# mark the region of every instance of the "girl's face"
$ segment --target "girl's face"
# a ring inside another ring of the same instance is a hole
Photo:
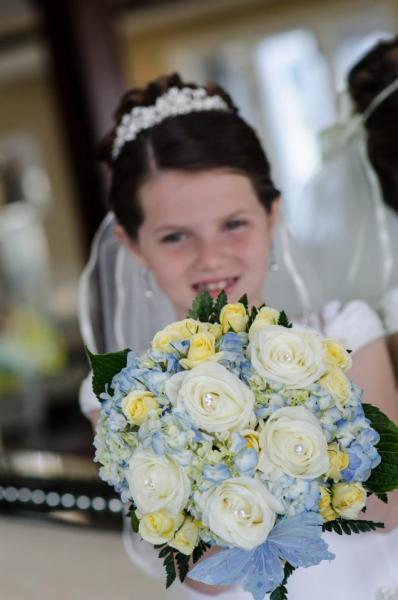
[[[144,219],[135,241],[131,241],[122,228],[118,226],[118,234],[143,264],[152,272],[161,288],[174,305],[178,318],[185,318],[196,294],[206,290],[215,298],[224,288],[230,302],[235,302],[246,292],[251,303],[258,304],[262,303],[261,290],[268,268],[270,243],[279,208],[279,201],[274,201],[271,213],[267,213],[259,201],[248,178],[242,175],[221,170],[212,170],[195,173],[172,171],[159,172],[141,187],[140,196]]]

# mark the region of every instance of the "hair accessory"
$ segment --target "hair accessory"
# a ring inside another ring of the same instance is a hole
[[[117,128],[112,152],[112,156],[114,160],[118,157],[124,144],[129,141],[134,140],[141,131],[150,128],[171,116],[186,114],[193,112],[215,110],[229,111],[230,109],[226,102],[218,95],[208,95],[207,91],[203,88],[194,89],[187,87],[180,88],[172,87],[161,96],[158,97],[153,105],[149,106],[136,106],[128,113],[122,117],[120,124]]]

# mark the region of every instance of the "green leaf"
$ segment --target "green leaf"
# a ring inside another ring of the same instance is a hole
[[[377,495],[384,495],[388,492],[398,488],[398,427],[385,415],[376,407],[369,404],[363,404],[365,415],[371,422],[372,427],[380,434],[380,440],[376,447],[381,457],[381,462],[372,472],[369,478],[366,482],[366,487]]]
[[[295,569],[290,563],[286,562],[284,569],[284,578],[280,586],[273,591],[269,596],[270,600],[287,600],[288,596],[288,591],[286,585],[288,579]]]
[[[292,324],[290,323],[286,314],[285,311],[282,310],[280,313],[278,321],[278,325],[288,328],[292,328]]]
[[[188,317],[204,322],[208,322],[213,312],[214,305],[213,300],[207,291],[203,293],[196,296],[194,300],[191,308],[188,313]]]
[[[100,395],[106,390],[106,385],[110,386],[112,381],[113,377],[125,367],[127,363],[127,355],[130,350],[126,349],[118,352],[102,354],[93,354],[86,347],[86,349],[93,373],[92,386],[94,392],[99,400],[101,401]]]
[[[174,557],[174,553],[171,548],[169,553],[166,557],[163,563],[166,569],[166,588],[170,587],[175,580],[176,578],[176,571]]]
[[[210,545],[202,541],[200,541],[193,551],[192,556],[193,563],[195,563],[203,556],[206,551],[210,546]]]
[[[282,584],[276,588],[270,595],[270,600],[287,600],[288,596],[288,591],[285,585]]]
[[[224,290],[222,290],[217,297],[214,304],[213,313],[211,317],[211,321],[214,322],[219,322],[220,318],[220,314],[222,309],[228,302],[227,296]]]
[[[139,529],[139,519],[137,518],[135,510],[132,509],[130,512],[130,521],[132,529],[135,533],[137,533]]]
[[[375,495],[383,502],[387,504],[388,503],[388,499],[387,494],[383,493],[376,493]]]
[[[356,520],[342,519],[338,518],[338,519],[331,521],[325,522],[322,527],[323,531],[332,531],[341,535],[344,533],[351,535],[351,533],[363,533],[367,532],[374,531],[379,528],[384,528],[384,523],[362,520]]]
[[[247,312],[248,310],[248,297],[246,293],[241,296],[241,298],[237,301],[242,304],[243,304]]]
[[[248,329],[249,329],[256,317],[259,311],[257,307],[255,306],[253,306],[250,313],[248,323]]]
[[[163,545],[158,555],[159,558],[163,558],[167,556],[170,552],[170,547],[166,545],[166,546]]]
[[[189,570],[189,566],[190,556],[182,553],[178,551],[175,555],[176,562],[177,562],[179,578],[182,583],[185,579],[187,575]]]

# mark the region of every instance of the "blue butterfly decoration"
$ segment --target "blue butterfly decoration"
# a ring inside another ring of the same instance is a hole
[[[271,531],[265,543],[250,551],[235,548],[224,550],[199,563],[187,574],[191,579],[211,585],[239,585],[246,591],[252,593],[254,600],[263,600],[265,594],[271,592],[283,583],[284,575],[284,570],[282,561],[287,560],[294,568],[312,566],[318,564],[323,560],[331,560],[336,557],[328,551],[327,543],[322,539],[322,525],[323,521],[318,513],[309,512],[281,519]]]

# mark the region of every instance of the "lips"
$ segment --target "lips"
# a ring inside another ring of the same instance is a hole
[[[204,281],[192,285],[193,290],[197,293],[202,293],[207,291],[212,297],[216,297],[220,292],[224,290],[228,294],[239,279],[238,277],[230,277],[232,278],[227,278],[215,280],[216,279]]]

